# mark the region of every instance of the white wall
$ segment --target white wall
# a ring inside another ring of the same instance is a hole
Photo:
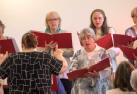
[[[93,10],[97,8],[100,8],[104,10],[108,19],[109,25],[113,27],[114,27],[118,34],[119,33],[124,33],[125,29],[133,24],[132,20],[130,16],[131,9],[133,9],[137,4],[137,0],[0,0],[0,18],[6,26],[5,33],[6,36],[10,36],[16,39],[17,42],[20,49],[20,43],[22,35],[26,32],[33,29],[33,30],[37,30],[44,31],[45,27],[45,15],[50,11],[57,11],[60,15],[62,19],[62,29],[68,30],[69,31],[73,33],[74,46],[75,50],[80,48],[79,42],[75,33],[83,28],[90,26],[89,25],[89,18],[92,11]]]

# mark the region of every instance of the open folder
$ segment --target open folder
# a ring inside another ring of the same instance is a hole
[[[115,47],[120,47],[118,46],[123,45],[127,46],[132,42],[135,40],[135,38],[134,40],[131,36],[119,34],[113,34],[114,46]]]
[[[118,47],[122,50],[122,51],[124,55],[126,55],[127,58],[132,60],[136,60],[135,56],[136,58],[137,56],[137,48],[135,49],[134,49],[131,47],[121,45],[121,46]]]
[[[104,60],[100,61],[96,64],[91,66],[88,68],[84,68],[76,70],[73,71],[68,73],[67,75],[68,75],[69,80],[75,80],[76,79],[85,77],[85,73],[86,74],[89,72],[94,72],[94,71],[98,72],[103,70],[108,67],[110,67],[110,63],[109,58],[105,58]]]
[[[35,34],[37,36],[38,40],[38,47],[45,47],[45,42],[50,43],[51,41],[56,42],[57,42],[59,48],[72,48],[72,34],[70,33],[60,33],[54,34],[50,35],[52,34],[42,33],[38,31],[32,31],[34,30],[30,31]]]
[[[97,44],[103,48],[107,50],[108,49],[112,47],[113,47],[113,43],[112,39],[111,34],[108,34],[104,36],[100,39],[96,41]]]
[[[15,53],[16,52],[12,39],[7,39],[5,40],[0,40],[0,54],[5,54],[7,50],[8,52],[9,53]]]
[[[118,46],[123,45],[128,46],[128,45],[136,40],[137,40],[137,37],[133,38],[131,36],[119,34],[113,34],[111,37],[111,34],[108,34],[104,36],[100,39],[96,41],[97,44],[103,48],[107,50],[108,49],[112,47],[120,47]],[[113,35],[113,40],[112,38]]]

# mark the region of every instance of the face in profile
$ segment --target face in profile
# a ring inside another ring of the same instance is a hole
[[[3,34],[3,29],[0,25],[0,38]]]
[[[84,35],[84,36],[81,41],[81,44],[84,48],[89,50],[93,48],[92,47],[96,46],[95,45],[95,40],[94,39],[91,35],[85,34]]]
[[[48,15],[47,19],[47,23],[50,29],[51,30],[57,31],[56,30],[58,29],[60,22],[60,20],[57,14],[53,13],[52,13]]]
[[[133,20],[134,24],[136,24],[137,26],[137,11],[134,12]]]
[[[95,12],[92,17],[92,20],[95,27],[99,29],[102,27],[104,20],[104,19],[103,15],[99,12]]]

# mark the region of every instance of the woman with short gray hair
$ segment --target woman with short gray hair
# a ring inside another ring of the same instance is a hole
[[[97,63],[103,59],[107,57],[107,53],[106,53],[105,49],[102,48],[97,45],[95,41],[96,39],[96,38],[95,34],[93,30],[89,28],[86,28],[84,29],[78,34],[79,38],[82,48],[76,52],[74,56],[73,55],[72,63],[70,69],[72,71],[79,69],[86,68]],[[107,82],[105,83],[106,85],[108,84],[107,81],[110,74],[110,69],[108,68],[100,72],[90,72],[86,74],[84,78],[79,78],[74,81],[73,82],[72,94],[105,94],[104,92],[106,91],[105,89],[103,93],[102,91],[101,93],[100,86],[103,84],[101,83]]]

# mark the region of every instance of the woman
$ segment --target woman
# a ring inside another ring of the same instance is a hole
[[[136,37],[137,37],[137,7],[135,7],[131,12],[131,16],[133,20],[134,24],[134,25],[125,30],[125,34],[129,36]],[[133,60],[128,60],[132,63],[131,64],[135,65]],[[133,46],[132,43],[131,46]]]
[[[52,11],[50,12],[46,15],[46,21],[45,19],[46,23],[46,28],[45,33],[51,34],[62,33],[67,33],[67,32],[61,29],[61,18],[57,12]],[[72,82],[68,80],[68,78],[67,73],[69,72],[70,62],[70,57],[74,56],[73,55],[73,48],[66,48],[68,49],[64,48],[62,50],[64,51],[63,55],[66,60],[68,64],[69,65],[67,70],[63,73],[58,76],[63,84],[64,88],[65,88],[66,94],[71,94]],[[51,51],[54,47],[54,43],[52,42],[48,44],[47,43],[47,48],[48,52],[49,50]]]
[[[1,20],[0,23],[0,40],[3,40],[8,38],[3,35],[5,26],[2,22]]]
[[[0,40],[3,40],[12,39],[12,41],[14,45],[16,52],[20,51],[19,50],[15,41],[15,39],[5,36],[4,37],[4,32],[5,26],[0,19]],[[3,79],[5,80],[1,80],[1,83],[4,83],[1,85],[3,85],[5,94],[9,92],[7,85],[7,79]],[[3,54],[0,53],[0,58]],[[2,94],[1,92],[0,94]],[[10,45],[10,44],[9,43],[9,45]],[[1,86],[1,87],[2,87],[3,86]]]
[[[108,26],[107,22],[107,18],[104,11],[100,9],[95,9],[91,14],[90,19],[91,23],[90,24],[90,29],[91,27],[94,31],[96,35],[96,38],[97,40],[110,33],[110,34],[114,34],[115,32],[116,31],[112,28]],[[109,53],[112,61],[113,73],[114,75],[117,67],[116,56],[118,56],[120,52],[120,49],[118,48],[112,48],[108,50]]]
[[[134,65],[130,65],[130,63],[126,61],[124,61],[120,63],[117,69],[114,81],[113,85],[114,83],[114,89],[107,91],[107,93],[105,94],[135,94],[137,93],[133,92],[133,90],[130,84],[130,80],[131,72],[133,71],[133,67],[132,66]]]
[[[7,77],[8,78],[8,82],[10,94],[32,94],[51,94],[51,75],[53,74],[57,75],[60,73],[64,72],[67,68],[67,63],[63,56],[62,55],[63,51],[59,49],[58,50],[57,46],[53,54],[54,57],[53,57],[49,54],[45,52],[36,52],[35,49],[37,46],[37,39],[35,35],[31,33],[27,33],[23,35],[22,40],[22,51],[24,52],[20,52],[13,54],[9,55],[2,63],[0,67],[0,77],[3,79]]]
[[[127,29],[126,28],[125,34],[130,36],[135,37],[137,36],[137,7],[135,7],[131,12],[131,16],[133,20],[134,24],[134,25],[130,27]]]
[[[87,29],[83,29],[79,34],[79,39],[81,44],[83,48],[82,49],[77,51],[74,56],[72,60],[71,71],[84,68],[88,67],[97,63],[106,57],[107,57],[107,54],[105,50],[97,45],[95,42],[95,36],[96,38],[94,31],[92,29],[86,28]],[[107,82],[104,84],[108,84],[107,81],[108,81],[108,77],[109,77],[111,73],[110,72],[110,68],[108,68],[100,72],[98,72],[88,73],[85,78],[80,78],[74,81],[73,80],[74,84],[72,90],[72,94],[105,94],[105,91],[107,90],[100,90],[100,86],[103,84],[100,82]]]
[[[5,36],[4,37],[4,32],[5,26],[0,19],[0,40],[12,39],[16,52],[20,51],[19,50],[15,41],[15,39]]]

